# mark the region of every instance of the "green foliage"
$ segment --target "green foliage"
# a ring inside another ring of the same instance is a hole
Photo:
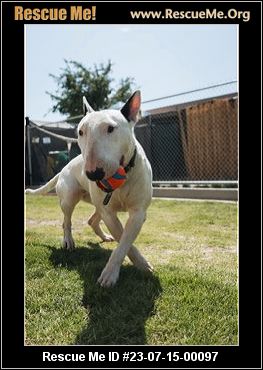
[[[89,68],[78,62],[65,60],[65,66],[57,77],[56,75],[50,74],[57,84],[57,89],[55,93],[46,92],[55,103],[52,108],[52,111],[73,117],[82,114],[82,98],[84,95],[94,110],[98,110],[108,108],[114,104],[120,102],[124,102],[128,99],[132,92],[132,87],[134,83],[134,79],[130,77],[123,79],[121,79],[117,87],[113,87],[114,80],[111,76],[112,72],[112,62],[110,61],[106,64],[94,65],[93,68]]]

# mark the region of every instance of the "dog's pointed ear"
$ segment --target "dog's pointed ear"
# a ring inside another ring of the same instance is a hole
[[[92,113],[94,111],[87,101],[88,100],[84,97],[86,96],[83,96],[83,113],[85,117],[87,113]]]
[[[128,100],[125,104],[120,111],[127,120],[127,121],[131,121],[135,122],[137,121],[137,117],[140,110],[141,102],[141,94],[139,90],[138,90],[133,93],[133,94]]]

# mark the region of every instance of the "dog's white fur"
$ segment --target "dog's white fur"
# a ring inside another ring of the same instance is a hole
[[[134,136],[134,127],[140,107],[140,92],[136,91],[125,105],[124,115],[118,110],[104,110],[95,113],[84,98],[83,103],[87,113],[78,126],[78,143],[82,153],[72,160],[52,179],[45,185],[35,190],[27,189],[26,193],[45,194],[56,186],[56,190],[64,216],[63,228],[64,232],[63,246],[68,249],[74,249],[74,242],[71,231],[71,217],[75,206],[81,199],[92,203],[96,209],[93,215],[89,218],[88,222],[98,236],[104,241],[111,241],[115,239],[119,243],[117,247],[112,253],[98,281],[103,286],[108,287],[115,284],[118,278],[120,267],[127,254],[134,265],[143,270],[152,271],[152,267],[144,258],[133,244],[140,231],[146,216],[146,211],[151,201],[152,193],[152,173],[150,165],[142,147]],[[106,194],[95,183],[87,178],[86,171],[93,172],[98,168],[102,168],[105,173],[105,178],[109,178],[116,172],[122,162],[125,167],[133,156],[135,147],[137,151],[135,165],[127,174],[127,180],[122,186],[114,191],[108,205],[102,205]],[[118,211],[126,211],[130,214],[124,229],[117,215]],[[103,232],[100,226],[101,218],[113,236],[108,235]],[[114,127],[113,132],[108,132],[108,126]]]

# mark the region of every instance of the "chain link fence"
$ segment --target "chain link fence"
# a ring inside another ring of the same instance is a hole
[[[140,120],[135,128],[136,137],[143,147],[151,163],[153,171],[153,179],[155,183],[211,182],[237,182],[238,176],[238,165],[237,94],[205,100],[199,102],[186,104],[166,109],[160,109]]]
[[[153,185],[164,184],[171,185],[189,183],[226,183],[237,184],[238,176],[238,103],[236,81],[224,84],[210,87],[146,102],[142,103],[142,117],[135,127],[135,134],[144,149],[153,169]],[[70,137],[75,137],[75,123],[64,123],[63,129],[49,123],[44,123],[39,126],[53,133],[53,136],[38,129],[36,125],[29,121],[27,127],[26,164],[26,185],[38,185],[47,181],[60,170],[62,165],[80,153],[77,143],[70,144],[64,139],[54,138],[54,133]],[[60,159],[63,154],[64,162]]]

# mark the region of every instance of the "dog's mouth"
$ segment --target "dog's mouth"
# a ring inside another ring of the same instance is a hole
[[[85,170],[86,175],[90,181],[98,181],[105,180],[111,177],[115,174],[118,169],[117,167],[115,170],[107,171],[105,171],[105,169],[101,167],[96,167],[95,171],[90,171],[92,172],[86,171]],[[122,166],[124,165],[124,155],[122,155],[119,162],[119,165]]]
[[[105,172],[104,172],[103,168],[96,168],[96,170],[94,171],[88,172],[90,171],[86,171],[86,176],[87,176],[89,180],[94,181],[98,181],[102,180],[105,176]]]

